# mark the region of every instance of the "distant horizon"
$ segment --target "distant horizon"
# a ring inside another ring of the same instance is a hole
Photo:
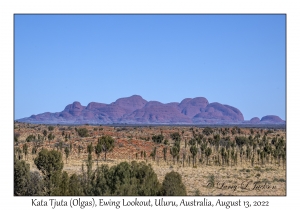
[[[54,113],[63,111],[67,106],[77,102],[81,104],[82,106],[86,107],[91,103],[100,103],[108,105],[113,103],[117,101],[119,99],[123,98],[127,98],[135,96],[138,96],[142,98],[148,102],[156,102],[163,103],[161,102],[156,100],[152,100],[150,101],[144,98],[143,97],[143,96],[137,94],[133,94],[133,95],[126,97],[122,97],[115,100],[110,103],[104,103],[100,101],[92,101],[86,104],[86,105],[81,103],[80,101],[73,101],[72,103],[66,104],[64,108],[58,111],[52,112],[49,113]],[[249,119],[245,119],[244,117],[244,121],[248,121],[252,119],[253,118],[258,117],[261,121],[261,117],[262,118],[266,116],[270,116],[272,115],[276,116],[278,115],[271,114],[267,114],[265,115],[260,117],[258,116],[254,116]],[[180,101],[175,101],[164,103],[162,104],[177,103],[179,104],[184,100],[189,98],[185,98]],[[232,106],[229,104],[224,104],[220,102],[214,101],[215,102],[211,102],[207,101],[210,103],[219,103],[225,105],[227,105]],[[31,116],[34,115],[43,114],[41,113],[36,113],[38,114],[33,114],[29,116],[25,117],[26,118]],[[200,96],[199,97],[195,97],[195,98],[199,98],[200,97],[204,98],[206,97]],[[20,118],[19,119],[15,119],[15,120],[19,120],[24,118]],[[48,111],[44,112],[42,113],[48,113]],[[285,121],[287,120],[280,118]],[[234,107],[238,109],[240,108],[236,107]],[[242,114],[244,115],[243,112]],[[54,124],[56,124],[55,122]],[[197,125],[196,123],[195,125]]]
[[[243,114],[245,121],[255,117],[261,118],[267,115],[275,115],[286,121],[286,15],[281,14],[271,15],[122,15],[28,15],[14,14],[14,119],[19,119],[46,112],[61,112],[68,104],[78,101],[85,106],[91,102],[99,102],[109,104],[120,98],[139,95],[148,101],[159,101],[163,103],[179,102],[185,98],[205,97],[210,103],[215,102],[232,106],[238,108]]]
[[[121,123],[101,124],[95,124],[89,123],[91,124],[85,123],[72,124],[64,123],[66,124],[48,123],[29,123],[27,124],[38,125],[46,125],[73,126],[82,126],[86,125],[91,126],[103,126],[124,127],[164,127],[168,126],[169,127],[189,127],[194,126],[199,128],[214,127],[222,127],[220,128],[229,127],[237,127],[235,126],[242,128],[259,128],[280,129],[286,129],[286,123],[282,124],[249,124],[245,123],[229,124],[166,124],[139,124]],[[20,122],[17,120],[14,121],[17,123],[27,123],[25,122]]]

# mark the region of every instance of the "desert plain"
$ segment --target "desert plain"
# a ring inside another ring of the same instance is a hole
[[[121,162],[143,161],[151,165],[157,175],[159,181],[162,182],[167,173],[173,171],[177,172],[181,175],[183,184],[186,186],[187,196],[219,196],[223,195],[244,196],[286,196],[286,130],[282,128],[265,127],[261,128],[240,127],[236,125],[211,127],[199,126],[159,125],[136,126],[124,125],[56,125],[33,124],[14,122],[14,150],[16,157],[30,163],[30,171],[39,171],[33,162],[41,148],[60,151],[63,156],[64,166],[63,170],[70,174],[75,173],[80,174],[88,159],[88,145],[92,144],[94,148],[97,144],[99,138],[103,136],[111,136],[114,140],[114,145],[111,151],[107,152],[106,157],[104,151],[98,156],[93,150],[92,159],[94,168],[101,164],[115,165]],[[28,150],[25,156],[23,148],[26,143]],[[66,147],[71,151],[68,155],[64,152]],[[177,145],[178,150],[173,148]]]

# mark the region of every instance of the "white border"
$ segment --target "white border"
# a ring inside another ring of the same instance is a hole
[[[299,126],[296,119],[299,119],[299,95],[298,91],[299,75],[296,70],[299,70],[299,36],[299,8],[296,1],[283,1],[269,0],[265,1],[257,0],[245,1],[237,0],[191,1],[181,1],[175,0],[161,1],[156,0],[148,1],[136,0],[88,1],[80,1],[76,0],[70,1],[54,0],[50,1],[30,0],[29,1],[19,0],[10,1],[6,0],[0,1],[0,32],[0,82],[1,104],[0,110],[1,122],[1,150],[0,154],[1,166],[1,209],[32,209],[31,202],[31,198],[23,197],[13,197],[13,156],[12,152],[13,130],[13,15],[16,13],[152,13],[195,13],[199,14],[212,13],[252,13],[276,13],[287,14],[287,103],[287,156],[288,160],[287,187],[287,197],[240,197],[241,200],[269,200],[272,209],[281,209],[288,206],[297,207],[299,184],[297,177],[299,170],[297,166],[299,165],[298,157],[299,139],[296,131]],[[219,198],[231,200],[235,200],[239,197],[206,197],[210,200],[216,200]],[[36,207],[33,209],[49,209],[51,208]],[[72,197],[64,197],[68,200]],[[186,197],[190,199],[193,197]]]

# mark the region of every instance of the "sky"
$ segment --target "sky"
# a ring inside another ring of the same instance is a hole
[[[113,103],[116,99],[138,94],[148,101],[159,101],[163,103],[180,102],[185,98],[204,97],[211,103],[217,102],[238,108],[243,114],[245,120],[250,120],[253,116],[261,118],[266,115],[276,115],[285,121],[286,117],[286,15],[280,15],[14,15],[14,120],[45,112],[60,112],[69,104],[78,101],[85,106],[90,102]]]

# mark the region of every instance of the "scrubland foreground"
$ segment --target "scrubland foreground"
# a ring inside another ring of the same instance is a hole
[[[235,195],[240,196],[271,195],[286,196],[286,129],[270,128],[245,128],[235,127],[202,128],[194,126],[185,127],[179,126],[116,126],[86,125],[78,126],[29,124],[15,122],[14,128],[14,195],[160,195]]]

